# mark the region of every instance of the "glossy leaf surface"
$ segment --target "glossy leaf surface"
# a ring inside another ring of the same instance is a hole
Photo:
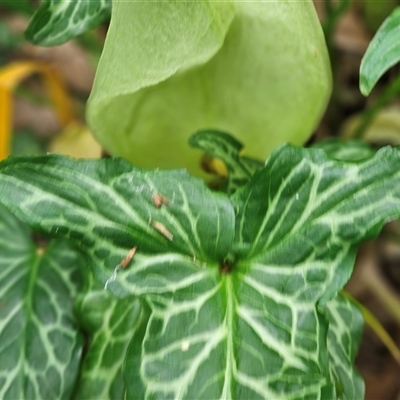
[[[32,17],[25,33],[27,39],[36,44],[44,46],[53,46],[61,44],[86,31],[94,28],[110,18],[111,14],[111,0],[47,0],[43,0],[38,9]]]
[[[51,241],[45,249],[36,246],[32,240],[30,230],[1,206],[0,211],[0,364],[0,398],[5,399],[67,399],[71,396],[78,374],[83,340],[73,313],[73,299],[79,289],[81,264],[75,252],[62,241]]]

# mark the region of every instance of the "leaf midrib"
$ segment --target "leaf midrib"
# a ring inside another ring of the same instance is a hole
[[[23,344],[22,353],[24,358],[23,363],[23,374],[19,374],[19,378],[22,384],[19,386],[24,388],[24,393],[26,393],[26,382],[29,378],[26,367],[27,366],[26,361],[28,358],[27,340],[28,336],[28,322],[34,313],[33,300],[34,291],[36,286],[41,262],[45,254],[42,255],[38,254],[38,249],[33,244],[30,253],[28,265],[30,265],[29,271],[27,271],[28,275],[28,281],[26,291],[24,298],[23,306],[25,313],[24,324],[22,336]]]
[[[234,294],[234,289],[231,275],[227,274],[225,277],[226,305],[226,315],[224,321],[227,336],[226,363],[225,373],[224,384],[223,390],[221,396],[221,400],[224,399],[229,400],[233,398],[231,391],[232,389],[232,378],[236,373],[235,363],[234,356],[234,325],[235,327],[234,318],[235,301]]]

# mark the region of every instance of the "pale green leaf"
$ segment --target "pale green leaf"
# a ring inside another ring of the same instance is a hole
[[[205,151],[207,155],[217,158],[223,161],[228,171],[228,176],[225,183],[220,189],[226,193],[231,194],[250,180],[255,171],[263,166],[263,162],[247,157],[243,157],[240,153],[243,148],[243,144],[238,141],[227,133],[216,131],[208,131],[199,131],[189,138],[189,144],[193,147],[199,148]]]
[[[311,0],[293,2],[288,0],[240,2],[229,1],[217,2],[211,0],[182,2],[166,0],[154,2],[143,2],[114,0],[112,20],[87,109],[87,120],[93,132],[110,154],[123,156],[139,166],[170,168],[184,167],[200,176],[200,151],[187,148],[187,140],[190,134],[200,129],[215,129],[231,132],[246,145],[245,155],[265,160],[272,150],[285,141],[301,144],[309,137],[324,109],[330,92],[330,66],[322,31]]]
[[[369,94],[381,76],[390,68],[400,61],[400,42],[399,38],[400,30],[400,7],[397,7],[383,23],[378,30],[370,43],[361,63],[360,70],[360,91],[366,96]]]
[[[336,386],[336,400],[346,400],[363,399],[365,393],[364,383],[362,378],[354,368],[354,362],[362,335],[363,325],[363,316],[361,311],[351,301],[341,294],[328,302],[323,308],[327,314],[329,320],[328,341],[328,347],[330,359],[330,366],[331,374]]]
[[[80,269],[82,265],[75,252],[62,241],[51,241],[45,249],[38,248],[31,239],[32,232],[1,206],[0,213],[0,398],[5,400],[26,399],[66,399],[70,398],[78,373],[83,341],[73,314],[73,299],[77,292],[80,282]]]
[[[122,373],[122,366],[127,348],[142,318],[143,313],[138,299],[131,297],[123,299],[118,299],[96,282],[88,286],[86,291],[80,298],[75,308],[79,318],[90,338],[89,346],[83,360],[80,372],[79,381],[74,393],[74,400],[124,399],[124,383]]]
[[[43,0],[39,8],[33,15],[25,32],[25,37],[33,43],[43,46],[53,46],[61,44],[87,31],[96,27],[111,17],[111,0]]]

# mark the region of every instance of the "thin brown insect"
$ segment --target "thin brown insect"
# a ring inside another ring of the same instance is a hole
[[[169,204],[169,200],[164,196],[158,193],[154,193],[153,195],[152,193],[152,198],[154,205],[158,208],[159,208],[163,205],[167,205]]]
[[[128,251],[128,252],[126,256],[120,263],[121,268],[124,269],[126,268],[133,258],[137,250],[137,246],[136,246],[132,248]]]
[[[150,219],[150,224],[160,233],[169,240],[172,240],[173,238],[173,234],[170,232],[168,230],[163,224],[157,221],[151,220]]]

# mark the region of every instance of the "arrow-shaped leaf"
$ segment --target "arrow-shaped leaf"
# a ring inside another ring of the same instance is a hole
[[[147,326],[141,326],[127,353],[125,373],[128,398],[261,398],[334,398],[337,386],[327,349],[328,317],[321,309],[343,287],[351,273],[358,243],[378,234],[384,222],[400,216],[400,155],[396,149],[386,148],[363,162],[347,163],[329,159],[324,151],[317,149],[302,149],[287,145],[277,149],[248,183],[231,197],[210,192],[199,181],[180,171],[147,171],[134,168],[121,160],[75,161],[57,156],[9,159],[0,164],[1,201],[22,219],[48,233],[65,236],[79,243],[89,257],[95,274],[103,283],[112,276],[108,288],[121,296],[136,295],[148,302],[152,313]],[[137,246],[136,255],[128,257],[132,246]]]
[[[80,283],[80,270],[82,266],[75,252],[68,247],[65,242],[57,241],[50,242],[46,249],[38,248],[32,240],[30,230],[1,206],[0,211],[0,399],[66,399],[70,397],[77,377],[83,341],[73,314],[73,301]]]

